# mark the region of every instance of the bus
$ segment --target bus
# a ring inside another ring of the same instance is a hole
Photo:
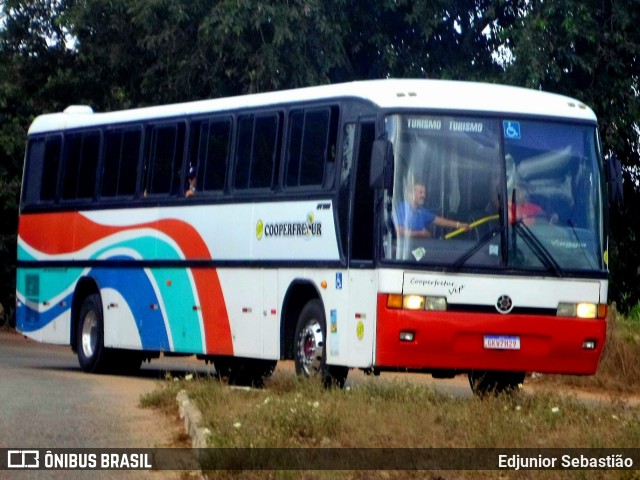
[[[349,370],[425,372],[441,379],[466,374],[475,393],[518,388],[528,372],[592,375],[596,371],[605,341],[607,306],[606,168],[594,112],[578,100],[545,92],[494,84],[420,79],[387,79],[362,81],[102,113],[83,105],[35,118],[28,133],[20,207],[17,264],[17,330],[37,341],[71,346],[84,372],[131,371],[159,355],[186,354],[213,363],[216,373],[233,384],[261,385],[280,360],[293,360],[297,374],[318,379],[326,385],[344,385]]]

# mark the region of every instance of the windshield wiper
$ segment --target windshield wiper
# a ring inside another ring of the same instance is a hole
[[[519,232],[526,244],[547,269],[553,272],[556,276],[560,277],[565,276],[560,266],[548,250],[538,239],[528,226],[524,223],[521,218],[514,223],[514,235],[516,234],[515,231]]]
[[[485,245],[490,241],[498,234],[503,234],[505,227],[503,226],[497,226],[492,229],[486,234],[474,245],[460,256],[454,261],[452,266],[455,270],[462,266]]]

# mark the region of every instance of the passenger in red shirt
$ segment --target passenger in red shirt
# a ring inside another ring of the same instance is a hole
[[[512,225],[521,220],[526,225],[530,225],[534,224],[539,220],[543,219],[549,223],[556,223],[558,219],[557,214],[547,215],[545,211],[539,205],[529,201],[528,193],[525,188],[516,189],[516,202],[514,205],[510,200],[508,207],[508,213],[509,223]]]

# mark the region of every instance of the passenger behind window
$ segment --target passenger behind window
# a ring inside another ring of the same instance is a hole
[[[520,185],[515,188],[515,192],[509,202],[508,214],[509,218],[509,222],[512,226],[516,221],[520,221],[526,225],[532,225],[542,220],[551,224],[555,224],[559,221],[557,213],[553,213],[549,214],[539,205],[530,200],[529,192],[526,186]],[[513,196],[515,196],[515,205],[512,200]]]
[[[190,197],[195,195],[196,191],[197,177],[196,173],[196,169],[194,166],[190,166],[188,174],[188,187],[185,193],[185,197]]]
[[[421,238],[428,238],[432,236],[429,228],[433,225],[451,229],[469,228],[469,224],[445,218],[437,215],[430,211],[424,206],[427,195],[427,190],[425,184],[420,181],[415,181],[412,190],[409,192],[408,199],[399,205],[395,213],[394,222],[398,236]]]

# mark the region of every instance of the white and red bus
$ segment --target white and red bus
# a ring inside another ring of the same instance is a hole
[[[106,113],[78,106],[36,118],[29,130],[20,210],[17,288],[17,329],[37,341],[71,345],[85,371],[139,368],[142,361],[166,352],[197,355],[213,362],[218,372],[233,383],[260,384],[280,359],[294,359],[298,374],[320,377],[324,383],[343,384],[350,369],[428,372],[439,378],[466,372],[476,389],[506,389],[521,383],[528,371],[574,374],[594,374],[605,342],[607,293],[606,186],[595,113],[577,100],[543,92],[491,84],[422,80],[379,80],[332,85]],[[403,222],[425,223],[414,229]]]

